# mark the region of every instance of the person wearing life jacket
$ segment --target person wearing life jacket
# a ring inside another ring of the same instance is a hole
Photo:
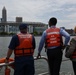
[[[62,47],[63,43],[62,36],[60,34],[60,28],[49,28],[51,29],[47,29],[46,32],[47,36],[46,37],[46,44],[45,42],[46,46],[47,47],[60,46],[61,45]]]
[[[38,59],[41,55],[41,52],[44,45],[45,43],[46,52],[47,54],[49,67],[50,75],[59,75],[60,69],[62,58],[63,51],[62,53],[63,50],[61,49],[64,49],[68,43],[70,39],[70,35],[62,28],[60,28],[56,27],[57,21],[58,20],[54,17],[52,17],[51,19],[50,17],[49,24],[49,28],[44,31],[41,38],[38,49],[38,53],[37,57]],[[65,38],[64,44],[63,41],[62,36],[66,37]]]
[[[31,34],[27,34],[25,35],[21,33],[19,34],[17,34],[20,42],[20,45],[16,47],[14,51],[16,57],[17,56],[21,56],[26,55],[24,56],[29,55],[33,55],[34,51],[32,44],[32,35]],[[26,45],[25,46],[25,44],[26,44]]]
[[[6,58],[6,63],[8,63],[8,60],[13,52],[14,50],[14,62],[15,60],[14,65],[14,75],[34,75],[35,74],[34,59],[33,55],[34,53],[35,48],[36,44],[35,46],[36,42],[35,44],[35,39],[33,35],[29,34],[27,31],[28,27],[27,29],[27,24],[23,24],[23,23],[19,25],[20,34],[19,32],[18,34],[13,36],[10,43],[8,49],[9,47]]]
[[[69,47],[68,48],[66,52],[65,51],[65,56],[66,58],[70,58],[70,59],[72,62],[73,69],[74,71],[74,75],[76,75],[76,36],[72,37],[74,38],[71,38]],[[75,25],[74,31],[76,34],[76,27]]]

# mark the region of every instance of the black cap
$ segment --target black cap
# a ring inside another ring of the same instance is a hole
[[[20,30],[25,29],[27,28],[27,24],[20,24],[19,27]]]

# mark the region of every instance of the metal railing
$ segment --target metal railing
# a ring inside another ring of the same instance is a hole
[[[9,66],[13,64],[14,62],[13,60],[12,62],[6,63],[0,63],[0,71],[2,67]],[[36,57],[34,57],[34,60],[44,59],[47,63],[48,65],[48,61],[47,57],[43,56],[42,56],[38,58]],[[69,72],[67,74],[64,72],[60,72],[60,75],[74,75]],[[46,72],[38,74],[39,75],[49,75],[49,72]],[[65,62],[63,61],[68,61],[70,59],[64,59],[61,61]],[[49,68],[49,66],[47,67]],[[48,69],[48,70],[49,70],[50,69]]]

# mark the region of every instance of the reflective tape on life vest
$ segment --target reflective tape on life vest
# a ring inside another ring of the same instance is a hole
[[[58,28],[49,28],[51,29],[47,29],[46,32],[46,43],[45,41],[46,47],[47,47],[60,46],[61,44],[62,42],[63,44],[62,40],[62,36],[60,34],[60,29]]]

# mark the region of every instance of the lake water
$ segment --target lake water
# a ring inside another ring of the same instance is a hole
[[[7,49],[8,51],[8,46],[12,37],[0,37],[0,58],[6,57]],[[40,58],[39,60],[35,60],[35,67],[36,71],[35,69],[36,73],[35,75],[37,75],[44,72],[48,72],[48,65],[46,61],[42,59],[42,61]],[[71,73],[73,72],[71,61],[70,60],[68,61],[63,61],[61,65],[61,71],[63,74],[61,75],[66,75],[63,73],[67,73],[67,75],[69,75],[69,71]],[[34,56],[37,56],[38,48],[38,47],[40,40],[41,37],[35,37],[36,41],[36,47],[35,51]],[[42,49],[41,55],[46,56],[46,53],[44,47],[43,50]],[[4,68],[0,71],[0,75],[4,75]],[[66,59],[64,55],[65,52],[63,52],[63,59]],[[11,75],[13,75],[13,69],[11,69]],[[14,57],[13,53],[11,57]],[[71,74],[71,75],[72,75],[73,74]]]

